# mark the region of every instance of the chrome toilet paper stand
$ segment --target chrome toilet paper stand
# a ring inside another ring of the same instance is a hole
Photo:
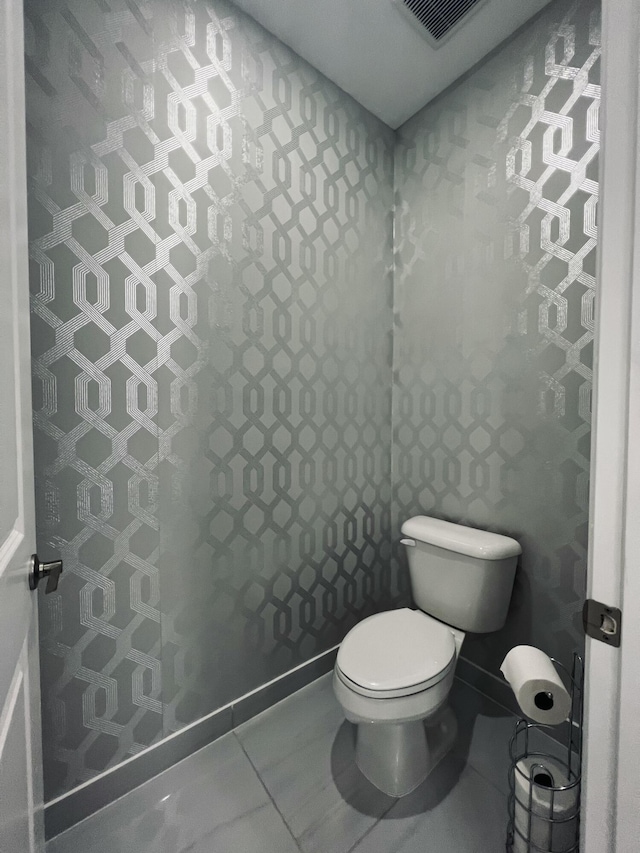
[[[571,673],[559,660],[551,659],[565,679],[571,698],[570,719],[559,727],[534,723],[524,718],[518,720],[509,744],[510,757],[508,810],[509,814],[506,848],[507,853],[576,853],[579,849],[579,836],[583,711],[584,661],[580,655],[574,654]],[[537,748],[544,739],[538,736],[541,731],[557,740],[560,733],[557,755]],[[564,785],[555,785],[549,766],[560,767],[569,782]],[[556,806],[568,800],[575,803],[568,814],[556,814]],[[523,758],[532,760],[527,776],[518,765]],[[543,812],[535,806],[542,801],[545,807]],[[544,845],[540,847],[540,835]],[[517,782],[520,782],[520,797]],[[526,796],[522,800],[522,789]],[[532,838],[535,833],[537,841]]]

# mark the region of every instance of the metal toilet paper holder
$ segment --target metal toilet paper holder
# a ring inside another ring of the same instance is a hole
[[[534,723],[524,718],[518,720],[509,744],[510,763],[508,808],[509,816],[506,847],[507,853],[576,853],[579,849],[579,837],[583,712],[584,663],[581,655],[575,654],[571,672],[557,660],[551,659],[564,677],[571,696],[571,708],[569,720],[557,727]],[[553,730],[553,740],[558,742],[558,750],[553,754],[542,746],[541,732],[548,734]],[[556,785],[549,767],[560,768],[568,783]],[[517,764],[524,759],[530,760],[527,776]],[[569,815],[564,807],[570,802]],[[540,802],[544,803],[544,810],[540,809]],[[558,741],[558,733],[563,738]]]

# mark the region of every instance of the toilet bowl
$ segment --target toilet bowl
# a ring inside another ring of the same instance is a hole
[[[394,797],[403,797],[418,786],[454,744],[458,726],[447,702],[453,682],[457,659],[467,631],[485,633],[500,629],[506,620],[520,545],[509,537],[418,515],[402,525],[414,600],[420,609],[404,608],[380,613],[363,620],[348,633],[339,649],[333,675],[333,689],[348,721],[357,725],[355,759],[362,773],[380,790]]]
[[[464,634],[419,611],[404,608],[375,615],[364,620],[352,630],[340,647],[334,671],[333,685],[335,694],[343,709],[347,720],[358,725],[356,740],[356,762],[362,773],[380,790],[394,797],[404,796],[421,783],[451,747],[456,735],[455,718],[446,703],[453,682],[455,665]]]

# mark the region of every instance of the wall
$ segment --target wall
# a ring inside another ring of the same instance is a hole
[[[582,642],[579,618],[586,564],[589,419],[597,199],[599,7],[589,0],[555,2],[515,39],[403,127],[397,136],[226,2],[28,0],[26,14],[34,379],[39,551],[44,559],[61,553],[66,565],[59,593],[40,600],[47,796],[54,797],[329,647],[364,615],[409,599],[402,553],[389,560],[401,519],[421,511],[515,535],[525,550],[506,632],[465,641],[463,655],[494,673],[510,644],[530,641],[565,659]],[[393,143],[396,181],[393,384],[391,375]]]
[[[590,0],[553,3],[539,18],[461,82],[423,110],[400,130],[396,152],[396,244],[393,417],[393,510],[395,538],[402,520],[420,512],[510,534],[522,543],[523,553],[506,630],[488,637],[467,637],[462,655],[496,675],[504,653],[515,643],[532,643],[567,662],[583,642],[580,613],[585,592],[596,226],[600,31],[599,4]]]
[[[40,599],[46,788],[50,800],[183,726],[338,642],[350,626],[390,598],[389,535],[391,404],[392,133],[329,82],[227,3],[190,0],[27,0],[26,15],[33,347],[39,551],[43,559],[62,554],[66,568],[57,594]]]

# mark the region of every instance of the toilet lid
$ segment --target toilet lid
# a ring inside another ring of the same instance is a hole
[[[367,689],[376,691],[397,690],[421,684],[435,678],[440,672],[444,674],[455,655],[455,642],[452,630],[442,623],[422,612],[405,608],[378,614],[365,619],[352,629],[342,643],[338,653],[337,664],[342,673],[354,683]]]

